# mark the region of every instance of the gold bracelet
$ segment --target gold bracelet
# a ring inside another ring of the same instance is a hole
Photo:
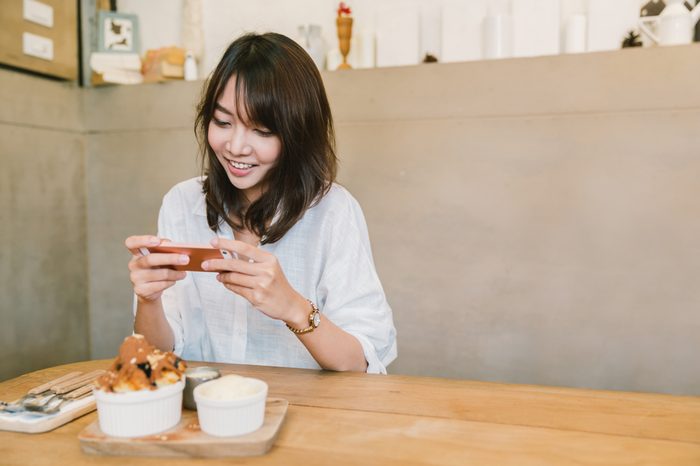
[[[296,334],[303,334],[312,332],[316,328],[320,325],[320,312],[316,304],[311,301],[307,299],[311,306],[312,310],[308,317],[309,325],[308,327],[301,329],[296,329],[285,323],[287,327],[291,331]]]

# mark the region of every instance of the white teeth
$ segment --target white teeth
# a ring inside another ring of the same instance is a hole
[[[240,163],[242,162],[229,161],[235,168],[240,169],[249,169],[253,167],[253,165],[252,164]]]

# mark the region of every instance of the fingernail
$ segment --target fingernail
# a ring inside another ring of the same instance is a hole
[[[159,240],[158,238],[153,237],[149,239],[148,244],[153,246],[158,245],[160,241]]]
[[[207,270],[208,270],[209,266],[209,262],[207,261],[203,261],[201,265],[202,269]]]
[[[189,263],[189,257],[186,255],[180,255],[178,262],[181,264],[185,264]]]

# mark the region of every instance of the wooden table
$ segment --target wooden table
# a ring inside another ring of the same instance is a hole
[[[386,376],[250,366],[214,364],[222,370],[259,378],[269,383],[269,396],[286,398],[291,404],[276,444],[266,456],[237,459],[172,459],[89,456],[81,453],[77,434],[97,417],[94,412],[48,433],[38,435],[0,432],[0,465],[126,465],[193,464],[330,465],[509,465],[584,464],[609,465],[700,465],[700,398],[623,392],[600,391],[390,375]],[[32,373],[0,383],[0,399],[14,399],[31,387],[72,370],[88,371],[109,366],[109,360],[64,365]]]

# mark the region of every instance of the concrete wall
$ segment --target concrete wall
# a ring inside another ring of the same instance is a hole
[[[337,112],[343,160],[342,178],[362,203],[370,226],[377,265],[392,304],[399,333],[399,359],[391,368],[394,372],[615,389],[700,393],[700,373],[697,369],[700,327],[698,280],[700,276],[700,131],[700,94],[692,92],[700,48],[693,48],[493,62],[418,68],[409,74],[403,69],[338,76],[329,85]],[[629,85],[632,74],[639,76],[637,85]]]
[[[700,375],[696,363],[700,345],[700,296],[696,290],[700,269],[700,227],[699,94],[691,92],[700,73],[699,46],[594,54],[372,70],[324,74],[336,120],[341,160],[340,179],[362,203],[368,222],[377,266],[394,312],[399,335],[399,358],[390,368],[390,372],[502,381],[691,394],[700,394]],[[110,357],[131,325],[131,296],[123,240],[128,234],[153,231],[161,195],[175,182],[198,173],[191,122],[200,84],[180,82],[159,86],[97,88],[83,91],[87,228],[91,357]]]
[[[89,359],[87,291],[88,287],[86,241],[85,155],[78,90],[73,86],[0,69],[0,204],[0,379],[68,361]]]
[[[92,116],[86,120],[86,144],[89,155],[87,162],[87,209],[89,221],[87,231],[91,283],[89,293],[91,353],[94,358],[112,357],[125,335],[131,334],[133,292],[128,277],[127,265],[130,255],[124,246],[124,238],[134,234],[156,233],[156,220],[162,197],[172,185],[183,179],[195,176],[199,173],[196,157],[197,146],[191,129],[194,116],[194,101],[202,84],[180,82],[167,85],[155,85],[128,87],[109,87],[87,90],[83,95],[83,106]]]

